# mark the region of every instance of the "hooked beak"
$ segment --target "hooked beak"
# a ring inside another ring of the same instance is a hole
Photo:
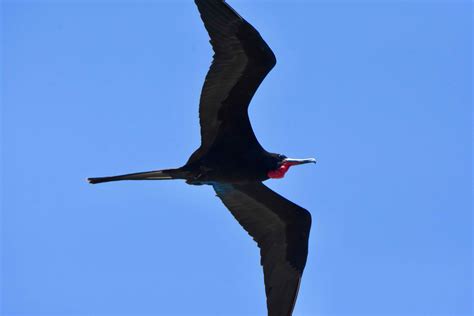
[[[315,163],[317,162],[315,158],[296,159],[293,158],[285,158],[282,162],[291,166],[304,164],[311,163]]]

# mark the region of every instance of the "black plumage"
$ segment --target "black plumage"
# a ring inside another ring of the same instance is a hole
[[[307,257],[311,217],[308,211],[289,201],[266,187],[262,182],[270,178],[282,178],[291,166],[314,162],[314,159],[291,159],[283,155],[267,152],[259,143],[252,129],[248,115],[248,107],[253,96],[261,83],[276,63],[275,56],[258,32],[223,0],[195,0],[215,54],[202,89],[199,110],[201,133],[201,145],[191,156],[185,165],[176,169],[167,169],[109,177],[89,178],[89,183],[97,183],[124,180],[151,180],[182,179],[193,185],[212,185],[217,195],[232,214],[257,243],[260,249],[267,300],[268,314],[272,316],[291,315],[293,310]]]

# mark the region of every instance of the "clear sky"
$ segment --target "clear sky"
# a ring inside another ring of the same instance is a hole
[[[193,1],[37,1],[7,0],[2,3],[1,23],[2,63],[2,140],[1,315],[264,315],[266,308],[258,248],[208,187],[189,186],[180,181],[121,182],[92,186],[86,183],[85,178],[181,166],[199,145],[198,98],[213,52]],[[294,315],[472,315],[472,77],[472,7],[469,1],[257,1],[235,0],[229,2],[260,31],[279,59],[255,97],[249,112],[256,134],[266,149],[293,157],[316,156],[320,163],[293,168],[284,179],[266,182],[271,188],[312,212],[313,220],[308,261]]]

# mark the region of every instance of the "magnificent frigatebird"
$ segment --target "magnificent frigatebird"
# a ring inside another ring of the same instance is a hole
[[[193,185],[212,185],[217,195],[232,214],[257,243],[260,250],[267,301],[268,315],[274,316],[291,315],[295,304],[302,275],[307,258],[311,216],[309,212],[266,187],[262,182],[270,178],[282,178],[291,166],[316,162],[314,158],[304,159],[292,159],[280,154],[267,152],[259,143],[252,129],[248,115],[248,106],[259,85],[277,62],[274,54],[255,28],[246,21],[223,0],[194,0],[210,37],[210,41],[215,53],[212,64],[205,80],[200,99],[199,113],[201,130],[201,145],[191,156],[185,165],[176,169],[168,169],[114,176],[88,179],[91,184],[123,180],[151,180],[182,179]]]

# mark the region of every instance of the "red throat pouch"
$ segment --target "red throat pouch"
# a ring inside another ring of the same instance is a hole
[[[283,163],[278,169],[274,170],[268,172],[268,177],[274,179],[280,179],[284,177],[286,173],[292,165],[291,163]]]

